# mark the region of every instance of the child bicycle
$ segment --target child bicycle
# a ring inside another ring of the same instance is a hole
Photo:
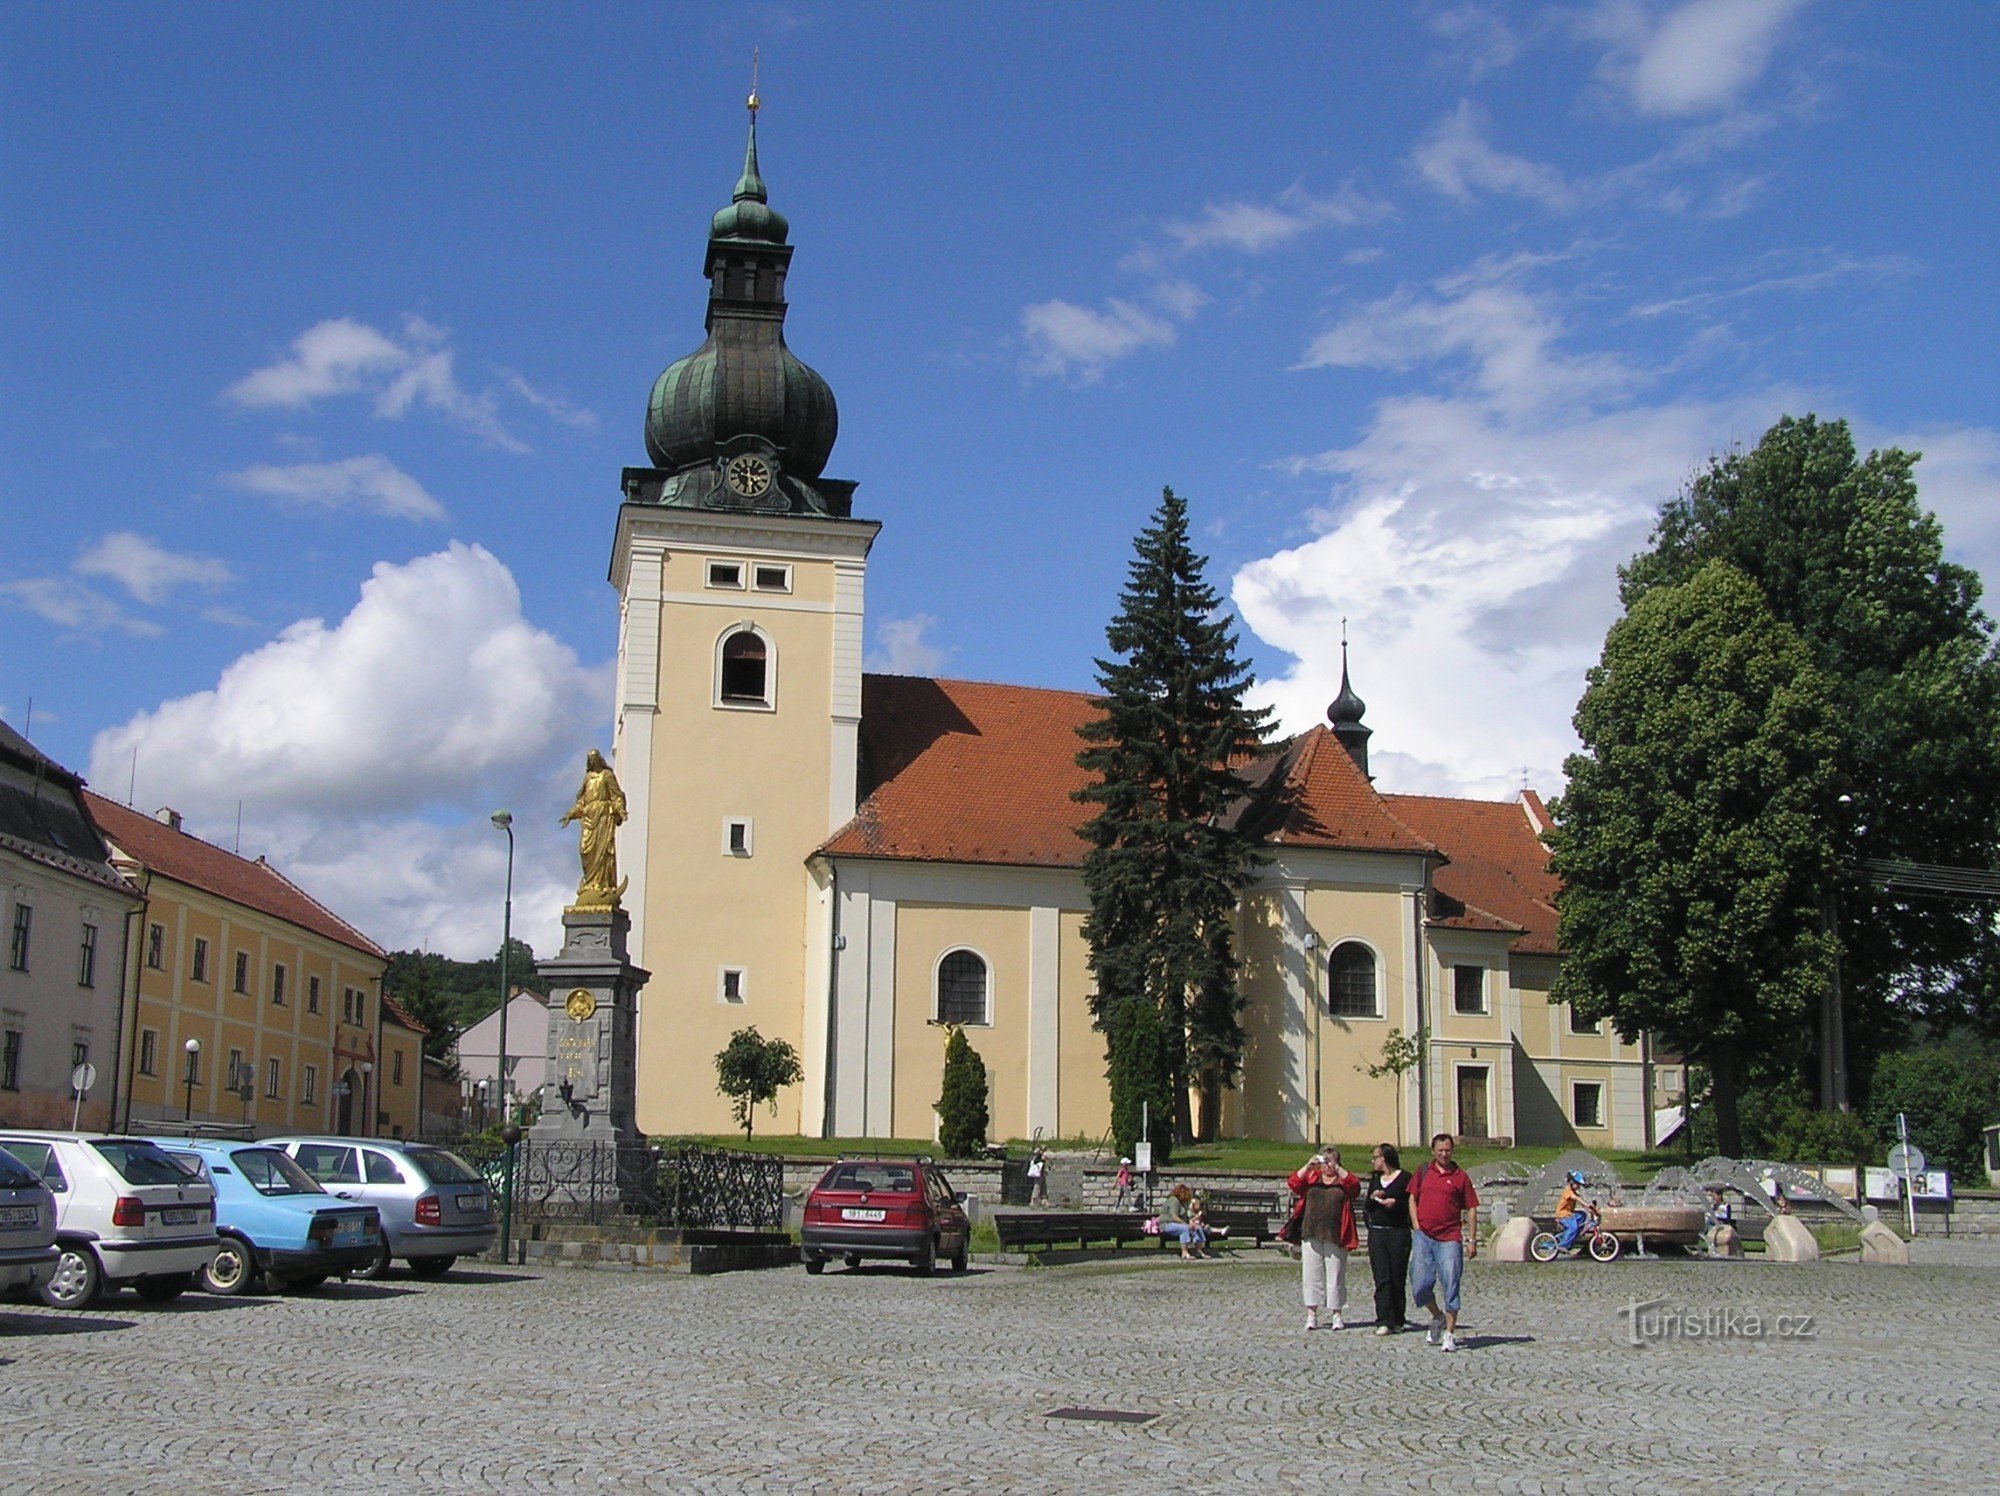
[[[1616,1260],[1622,1251],[1622,1244],[1615,1234],[1604,1229],[1598,1212],[1593,1207],[1589,1212],[1587,1221],[1573,1243],[1566,1247],[1562,1246],[1557,1231],[1541,1231],[1530,1240],[1529,1251],[1534,1260],[1545,1263],[1554,1261],[1559,1257],[1575,1256],[1587,1250],[1593,1260],[1606,1263]]]

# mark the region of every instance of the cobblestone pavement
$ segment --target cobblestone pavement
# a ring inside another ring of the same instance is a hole
[[[919,1282],[892,1267],[705,1277],[473,1268],[439,1282],[398,1276],[300,1298],[186,1299],[157,1308],[122,1294],[84,1315],[0,1304],[0,1487],[12,1492],[485,1490],[994,1492],[1495,1489],[1503,1491],[1882,1490],[1917,1479],[1974,1490],[1993,1478],[1992,1390],[2000,1384],[2000,1245],[1920,1244],[1914,1268],[1642,1262],[1472,1266],[1459,1354],[1369,1332],[1366,1267],[1349,1275],[1357,1328],[1304,1335],[1295,1268],[1268,1251],[1208,1264],[1156,1258],[1038,1270],[999,1267]],[[1050,1420],[1063,1405],[1158,1413],[1144,1426]],[[1634,1347],[1630,1302],[1659,1299],[1636,1317],[1662,1339]],[[1762,1332],[1765,1338],[1695,1338],[1691,1328]]]

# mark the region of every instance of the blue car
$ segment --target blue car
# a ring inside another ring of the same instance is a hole
[[[379,1213],[372,1207],[339,1203],[288,1156],[276,1148],[237,1141],[158,1139],[158,1143],[184,1168],[213,1186],[218,1245],[209,1263],[198,1271],[197,1281],[208,1293],[238,1295],[265,1278],[276,1288],[301,1291],[316,1287],[331,1275],[345,1276],[377,1259],[383,1242]]]

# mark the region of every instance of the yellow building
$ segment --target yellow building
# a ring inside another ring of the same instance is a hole
[[[614,755],[631,813],[619,839],[635,961],[653,974],[640,999],[638,1122],[648,1133],[727,1131],[730,1111],[715,1089],[713,1055],[747,1025],[799,1049],[806,1079],[781,1097],[777,1129],[840,1136],[931,1136],[940,1081],[939,1024],[961,1024],[989,1067],[995,1136],[1101,1136],[1109,1124],[1103,1040],[1090,1026],[1076,727],[1096,713],[1087,694],[868,674],[861,669],[866,564],[879,525],[852,515],[853,484],[822,477],[838,426],[831,389],[784,346],[784,284],[793,252],[758,171],[754,117],[743,177],[710,228],[707,341],[655,381],[644,429],[650,467],[626,468],[609,573],[621,596]],[[1271,854],[1242,901],[1240,939],[1250,1038],[1241,1085],[1223,1099],[1221,1129],[1240,1136],[1412,1141],[1440,1128],[1478,1137],[1639,1147],[1648,1141],[1650,1087],[1642,1049],[1578,1027],[1547,1001],[1557,959],[1539,800],[1494,803],[1380,794],[1369,779],[1361,703],[1344,682],[1330,719],[1246,770],[1243,814]],[[1392,1032],[1430,1034],[1423,1065],[1373,1078]]]
[[[183,1121],[243,1125],[258,1135],[291,1132],[401,1136],[417,1129],[422,1029],[380,992],[387,953],[260,859],[246,860],[182,831],[178,814],[166,809],[151,818],[86,791],[87,808],[113,848],[113,861],[145,899],[127,972],[118,1098],[121,1125]]]

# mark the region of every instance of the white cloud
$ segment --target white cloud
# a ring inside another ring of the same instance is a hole
[[[1730,109],[1765,74],[1784,25],[1803,8],[1806,0],[1689,0],[1664,14],[1630,0],[1608,0],[1591,15],[1586,29],[1613,44],[1603,69],[1642,114],[1664,117],[1681,117]]]
[[[433,947],[470,955],[498,946],[498,934],[477,927],[497,918],[504,846],[485,819],[500,804],[515,810],[522,849],[516,872],[517,924],[553,938],[563,875],[573,879],[574,859],[555,823],[608,710],[609,678],[580,664],[571,650],[524,618],[512,573],[484,548],[457,544],[404,565],[378,563],[352,611],[335,624],[305,619],[224,668],[214,688],[168,701],[96,736],[91,752],[92,776],[102,783],[120,782],[137,749],[141,804],[170,804],[188,814],[192,829],[228,843],[241,802],[247,855],[261,851],[342,916],[389,946],[418,944],[430,931]]]
[[[1029,305],[1022,311],[1022,331],[1028,349],[1023,368],[1031,376],[1055,377],[1083,384],[1097,383],[1110,365],[1145,349],[1171,347],[1178,341],[1177,323],[1191,319],[1209,298],[1185,280],[1167,280],[1156,283],[1148,294],[1158,311],[1126,299],[1110,298],[1101,311],[1059,299]]]
[[[1574,206],[1578,195],[1556,168],[1496,150],[1486,139],[1488,121],[1484,110],[1468,100],[1461,100],[1455,112],[1443,119],[1417,147],[1413,156],[1420,173],[1438,190],[1459,201],[1470,201],[1481,191],[1525,198],[1562,211]]]
[[[1348,227],[1376,224],[1393,215],[1392,205],[1369,197],[1348,183],[1330,197],[1317,197],[1295,186],[1270,204],[1237,201],[1206,205],[1199,219],[1169,222],[1163,230],[1182,253],[1220,246],[1255,255],[1286,244],[1313,230],[1328,225]]]
[[[1880,283],[1917,273],[1919,266],[1909,258],[1899,255],[1860,257],[1829,251],[1813,252],[1785,251],[1762,257],[1757,275],[1739,285],[1711,291],[1698,291],[1642,304],[1632,309],[1635,316],[1648,318],[1671,312],[1704,311],[1724,303],[1770,293],[1805,294],[1826,290],[1843,281]],[[1768,273],[1775,267],[1783,273]],[[1804,268],[1786,269],[1795,264]]]
[[[522,375],[512,370],[502,370],[507,386],[522,399],[560,423],[578,429],[595,430],[599,422],[596,413],[577,406],[559,396],[547,394],[532,387]]]
[[[164,632],[158,624],[127,614],[115,601],[70,577],[38,577],[0,583],[0,595],[15,606],[60,627],[81,634],[120,632],[135,636],[157,636]]]
[[[1857,433],[1857,445],[1898,447],[1923,454],[1915,470],[1921,504],[1935,513],[1943,525],[1947,557],[1978,570],[1988,588],[1984,602],[1990,614],[2000,599],[2000,536],[2000,432],[1988,427],[1922,429],[1878,437]]]
[[[229,565],[222,559],[168,551],[150,538],[131,532],[112,532],[84,551],[72,567],[78,575],[110,577],[140,603],[160,605],[176,587],[191,586],[213,591],[235,580]]]
[[[378,418],[401,419],[413,408],[431,409],[496,448],[522,454],[531,449],[512,434],[499,417],[496,391],[470,392],[458,380],[448,332],[416,316],[408,316],[400,339],[347,317],[318,322],[294,340],[289,356],[251,373],[224,391],[223,399],[246,408],[303,409],[326,397],[370,395]],[[571,426],[595,419],[536,391],[518,374],[509,374],[507,387],[545,413]]]
[[[311,463],[288,465],[259,464],[224,476],[224,481],[239,490],[281,499],[298,505],[338,509],[352,508],[391,517],[418,520],[442,520],[447,516],[443,506],[414,479],[378,453],[327,463]]]
[[[1524,49],[1522,41],[1499,9],[1484,4],[1464,3],[1448,6],[1432,15],[1428,22],[1430,29],[1451,44],[1450,60],[1466,69],[1469,80],[1475,81],[1487,72],[1505,68],[1518,59]]]
[[[884,618],[875,624],[877,647],[867,655],[865,666],[871,672],[896,675],[933,676],[940,674],[951,652],[949,648],[933,644],[927,636],[937,621],[931,615],[919,614],[904,619]]]

